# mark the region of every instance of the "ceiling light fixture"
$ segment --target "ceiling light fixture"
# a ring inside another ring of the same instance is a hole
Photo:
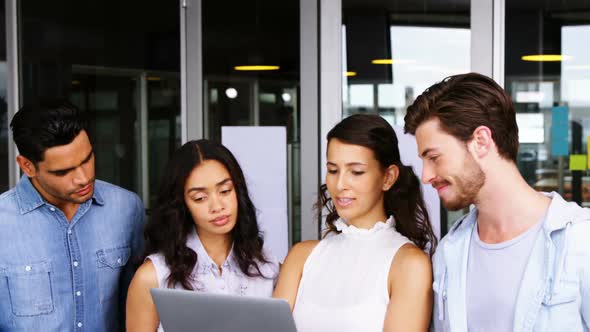
[[[228,87],[225,91],[226,96],[230,99],[235,99],[238,95],[238,93],[236,89],[231,87],[229,89]]]
[[[407,64],[416,63],[416,60],[410,59],[397,59],[385,58],[383,59],[375,59],[371,61],[372,64],[383,65],[402,64]]]
[[[556,62],[570,60],[572,57],[564,55],[556,54],[538,54],[536,55],[525,55],[520,58],[524,61],[539,62]]]
[[[289,103],[292,99],[291,95],[289,93],[285,92],[281,95],[283,101],[286,103]]]
[[[393,59],[375,59],[370,62],[373,64],[377,64],[390,65],[394,63]]]
[[[234,70],[239,71],[272,71],[279,70],[281,66],[271,65],[242,65],[240,66],[236,66],[235,65]]]

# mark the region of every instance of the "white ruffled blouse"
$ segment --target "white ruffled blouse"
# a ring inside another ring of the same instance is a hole
[[[312,331],[337,331],[341,332],[354,331],[382,331],[389,298],[387,282],[391,263],[400,246],[412,242],[395,230],[393,216],[385,222],[378,222],[370,229],[364,229],[349,225],[342,219],[336,220],[335,225],[340,233],[328,237],[319,242],[307,259],[305,263],[293,313],[299,332]]]

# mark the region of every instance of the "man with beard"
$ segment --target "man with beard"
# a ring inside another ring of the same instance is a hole
[[[0,331],[117,331],[124,326],[125,295],[134,270],[131,258],[141,254],[144,213],[143,205],[137,195],[116,186],[95,179],[95,158],[82,115],[76,107],[66,102],[48,101],[21,108],[10,122],[14,139],[20,154],[16,159],[23,175],[15,187],[0,196],[0,308]]]
[[[511,98],[492,79],[475,73],[449,77],[427,89],[408,109],[405,119],[405,131],[416,136],[419,153],[423,160],[422,180],[436,188],[443,204],[449,209],[456,210],[475,205],[470,213],[456,222],[441,242],[433,258],[433,289],[435,295],[432,326],[435,331],[589,331],[590,320],[590,212],[573,203],[568,203],[557,193],[539,193],[529,186],[519,173],[516,163],[518,147],[518,130]]]

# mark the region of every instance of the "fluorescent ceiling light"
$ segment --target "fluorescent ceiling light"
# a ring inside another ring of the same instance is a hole
[[[370,62],[373,64],[384,64],[388,65],[395,64],[404,64],[413,63],[417,62],[415,60],[403,59],[375,59]]]
[[[271,65],[239,65],[241,66],[236,66],[235,65],[234,70],[239,71],[268,71],[279,70],[281,66]]]
[[[351,71],[347,71],[346,73],[345,71],[345,76],[350,77],[356,76],[357,74],[357,72]]]
[[[393,59],[375,59],[370,62],[373,64],[393,64]]]
[[[537,55],[526,55],[521,57],[522,61],[543,62],[557,62],[561,61],[570,60],[572,57],[564,55],[556,54],[539,54]]]

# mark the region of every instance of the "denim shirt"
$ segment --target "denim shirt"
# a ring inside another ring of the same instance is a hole
[[[126,292],[133,273],[132,258],[141,254],[144,213],[143,205],[137,195],[116,186],[97,180],[95,184],[93,198],[80,205],[71,222],[67,220],[63,212],[43,199],[27,177],[23,175],[16,187],[0,195],[0,331],[118,331],[124,326],[124,313]]]
[[[590,210],[581,208],[577,204],[564,201],[562,197],[554,192],[547,195],[552,199],[540,235],[535,242],[521,282],[520,289],[517,295],[513,331],[589,331],[590,321]],[[441,242],[433,258],[433,275],[434,306],[431,329],[435,331],[467,331],[466,306],[466,283],[467,261],[472,231],[477,221],[477,208],[454,225],[449,233]],[[492,331],[494,327],[486,327]]]

